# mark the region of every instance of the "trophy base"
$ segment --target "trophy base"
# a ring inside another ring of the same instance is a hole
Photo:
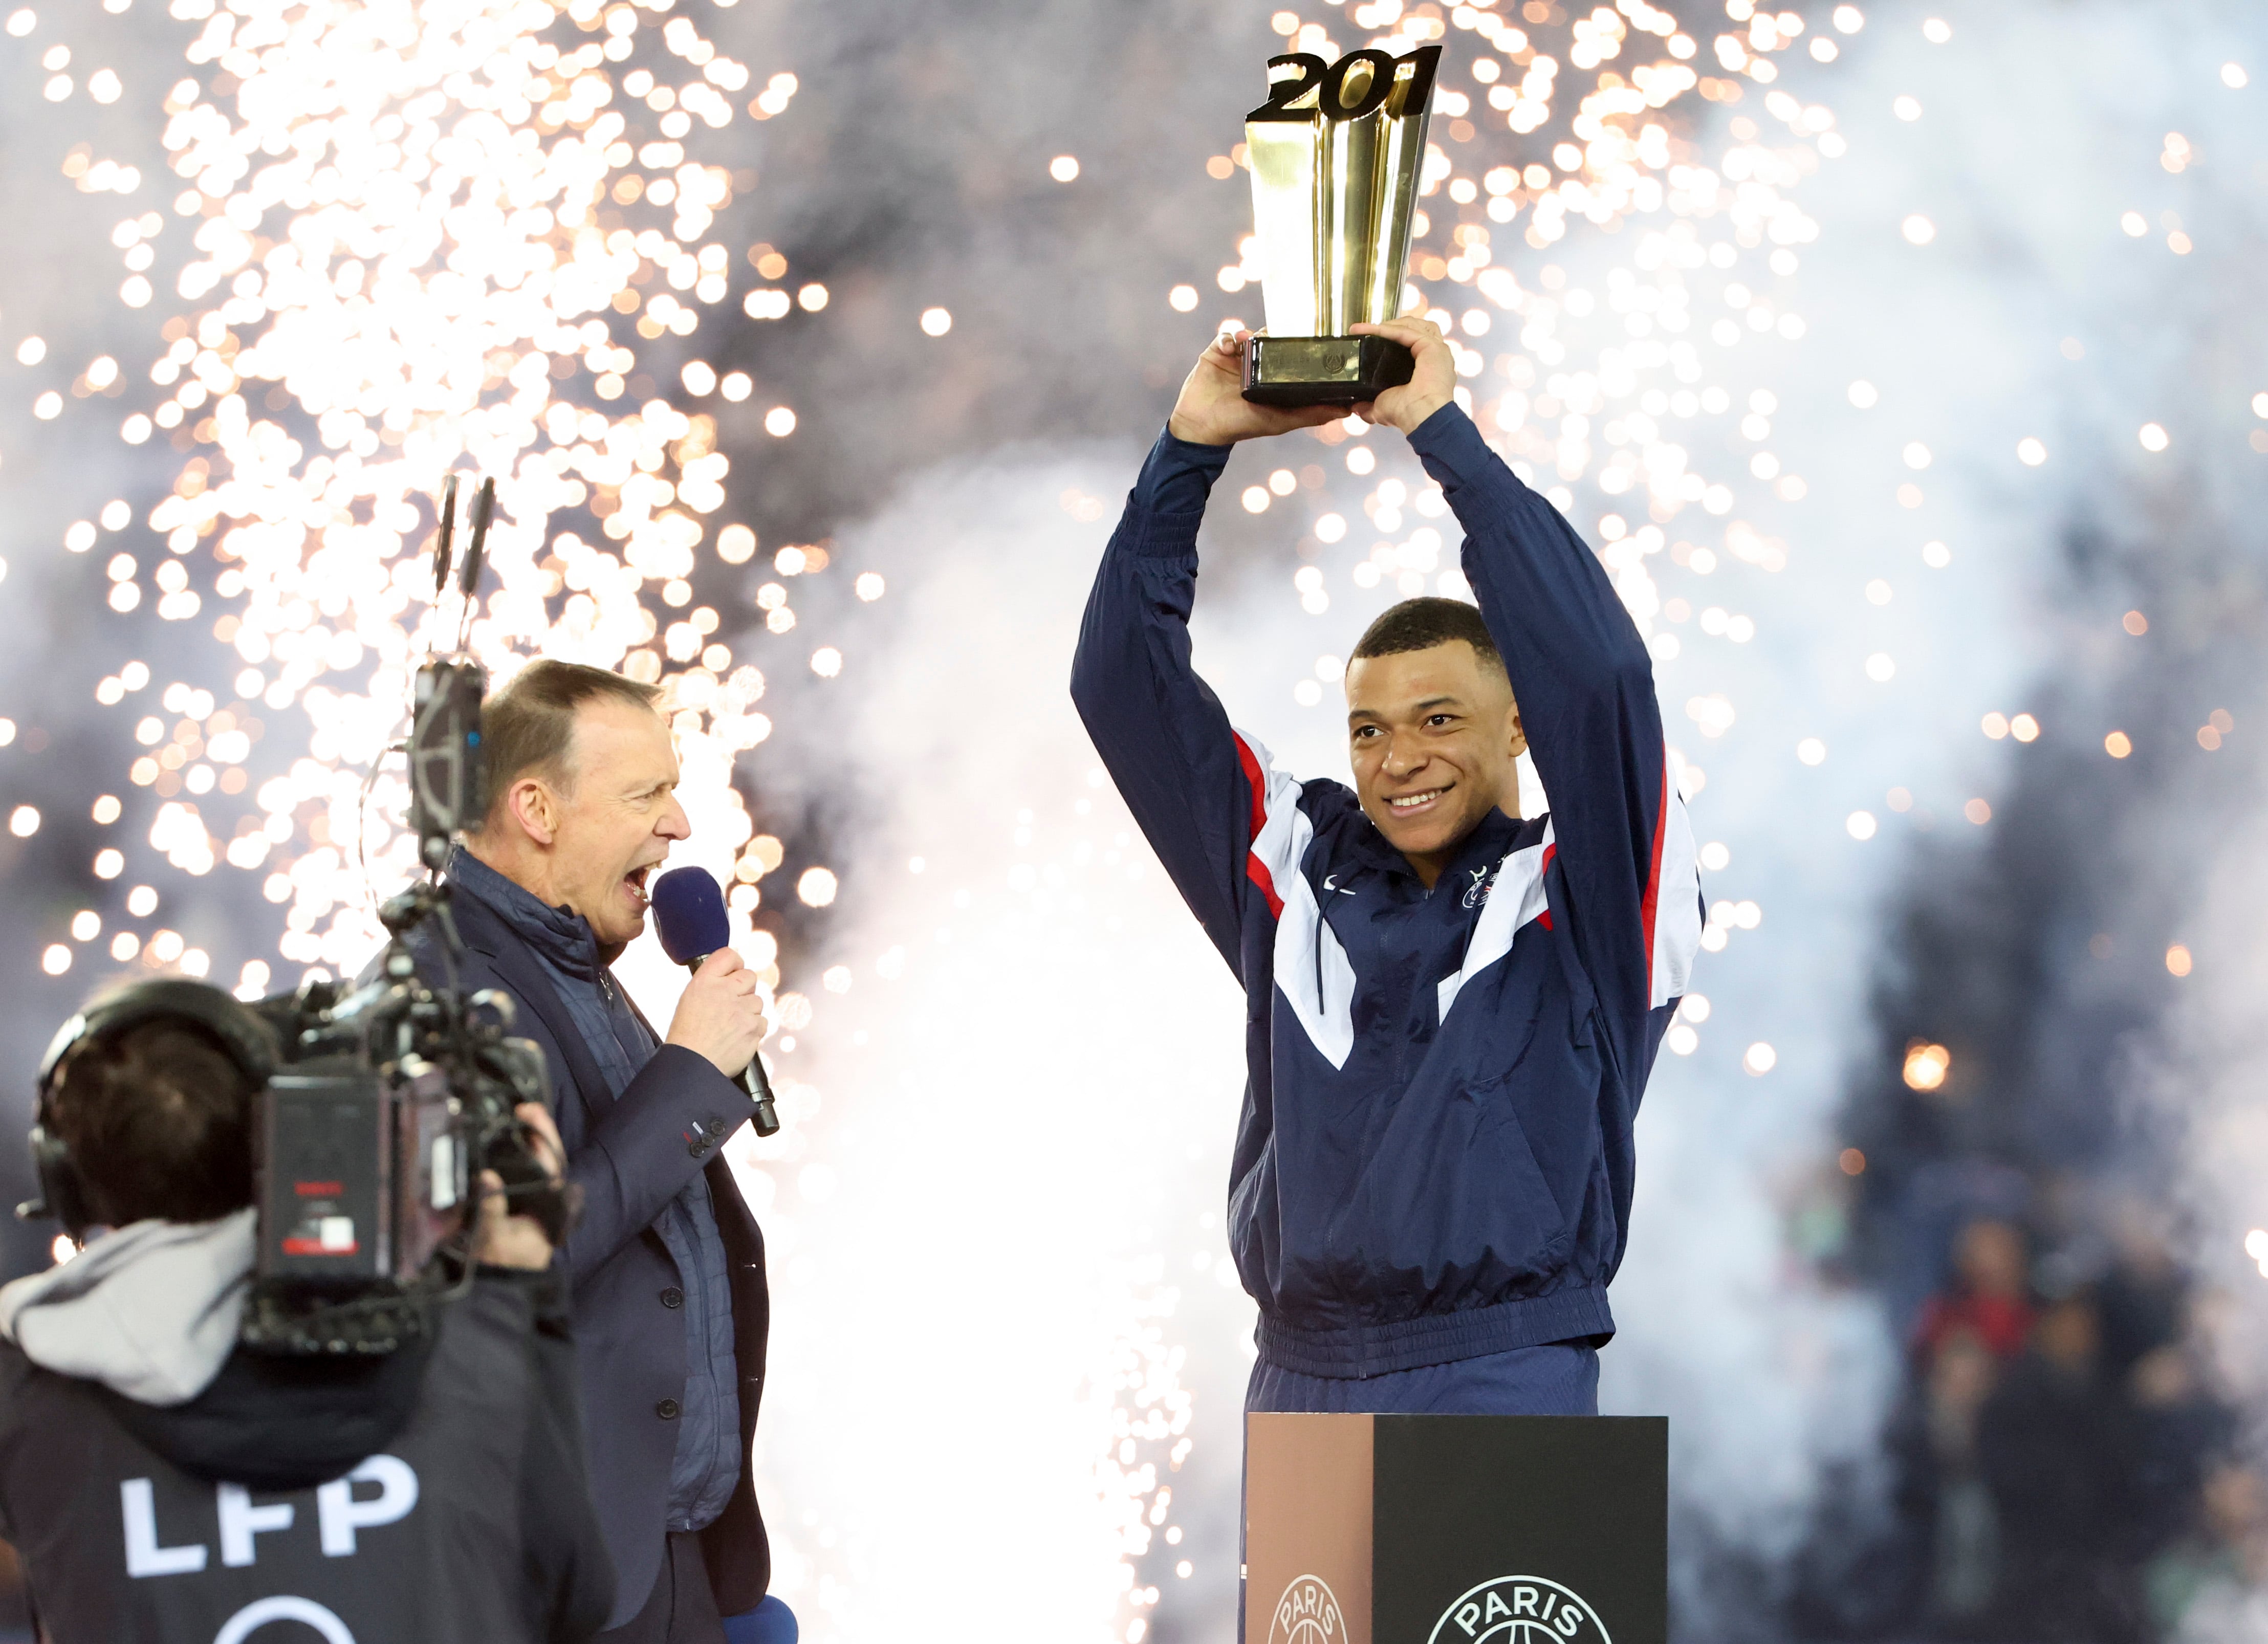
[[[1248,343],[1244,360],[1242,397],[1248,402],[1271,406],[1351,405],[1370,402],[1384,390],[1408,383],[1415,372],[1412,350],[1381,335],[1336,336],[1253,336]]]

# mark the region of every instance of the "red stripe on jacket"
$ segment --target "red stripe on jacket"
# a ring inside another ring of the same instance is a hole
[[[1259,888],[1273,916],[1280,918],[1284,905],[1275,888],[1270,870],[1250,847],[1266,823],[1265,775],[1251,748],[1240,734],[1234,738],[1239,758],[1251,795],[1248,846],[1247,872],[1250,881]]]
[[[1652,848],[1650,870],[1641,901],[1642,933],[1648,969],[1648,999],[1652,997],[1655,948],[1656,918],[1667,821],[1673,795],[1670,785],[1670,776],[1665,748],[1663,781]]]

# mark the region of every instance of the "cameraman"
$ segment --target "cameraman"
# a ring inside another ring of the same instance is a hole
[[[55,1644],[231,1644],[285,1620],[334,1644],[586,1640],[607,1619],[613,1581],[587,1497],[569,1345],[547,1236],[533,1219],[507,1213],[500,1181],[484,1172],[469,1288],[438,1309],[436,1331],[380,1357],[335,1361],[260,1355],[236,1345],[254,1256],[253,1102],[276,1062],[272,1031],[217,988],[169,979],[130,985],[98,1001],[65,1028],[43,1069],[33,1151],[48,1205],[85,1248],[60,1266],[0,1287],[0,1530],[19,1549],[42,1637]],[[532,1103],[519,1114],[557,1152],[549,1116]]]

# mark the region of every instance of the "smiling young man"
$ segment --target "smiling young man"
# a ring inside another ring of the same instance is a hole
[[[770,1312],[762,1235],[723,1159],[719,1145],[753,1115],[754,1102],[737,1081],[766,1031],[753,975],[729,947],[711,955],[686,987],[665,1036],[654,1031],[613,977],[609,966],[645,927],[647,880],[691,827],[675,795],[679,763],[653,688],[596,668],[541,659],[528,664],[483,705],[490,811],[448,865],[463,952],[454,962],[427,947],[419,958],[433,981],[507,992],[520,1006],[514,1029],[541,1044],[549,1063],[571,1179],[581,1188],[583,1211],[561,1252],[576,1312],[584,1420],[593,1495],[617,1580],[605,1644],[722,1644],[727,1616],[785,1613],[767,1594],[770,1556],[748,1466],[764,1369]]]
[[[1221,339],[1193,369],[1109,544],[1086,613],[1071,685],[1075,702],[1130,809],[1248,995],[1248,1089],[1231,1171],[1231,1242],[1244,1285],[1262,1308],[1249,1410],[1595,1414],[1598,1346],[1614,1331],[1606,1291],[1624,1249],[1633,1179],[1632,1124],[1659,1042],[1698,944],[1702,917],[1691,836],[1670,775],[1646,650],[1602,569],[1557,512],[1509,471],[1454,402],[1454,357],[1434,326],[1407,320],[1373,328],[1414,350],[1414,379],[1359,412],[1404,433],[1464,526],[1463,571],[1480,603],[1413,599],[1387,610],[1359,641],[1345,675],[1353,787],[1278,772],[1191,669],[1188,630],[1204,503],[1236,441],[1322,424],[1336,412],[1263,409],[1240,397],[1241,336]],[[1515,759],[1531,750],[1554,812],[1523,819]]]

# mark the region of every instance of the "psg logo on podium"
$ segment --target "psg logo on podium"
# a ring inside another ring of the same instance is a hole
[[[1339,1604],[1327,1582],[1318,1576],[1305,1574],[1291,1581],[1273,1611],[1267,1644],[1343,1644],[1345,1631]]]
[[[1247,1417],[1247,1572],[1241,1634],[1250,1644],[1668,1644],[1668,1422],[1663,1419],[1253,1412]],[[1496,896],[1515,894],[1498,881]]]
[[[1513,1574],[1476,1585],[1454,1601],[1436,1624],[1428,1644],[1611,1644],[1608,1632],[1589,1604],[1570,1589],[1544,1578]]]

